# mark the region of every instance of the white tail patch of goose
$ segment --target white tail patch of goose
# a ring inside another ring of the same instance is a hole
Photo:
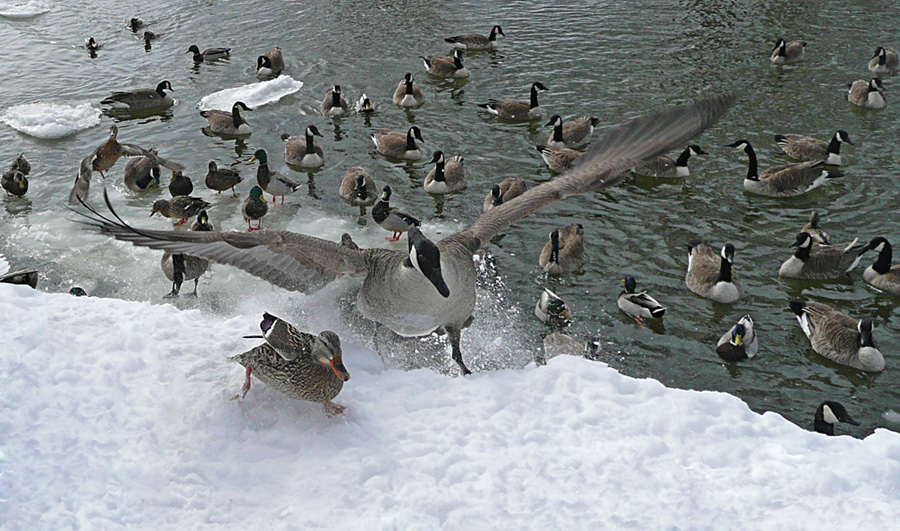
[[[823,406],[823,419],[829,424],[834,424],[839,423],[839,420],[830,407],[827,404]]]

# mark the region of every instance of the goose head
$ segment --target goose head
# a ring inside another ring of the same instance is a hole
[[[306,135],[307,137],[318,136],[322,137],[323,136],[319,131],[316,126],[312,125],[309,125],[306,129]]]
[[[563,122],[561,117],[560,116],[555,114],[550,119],[545,125],[545,127],[547,127],[554,126],[552,127],[562,126]]]
[[[441,295],[445,298],[450,297],[450,292],[443,278],[441,270],[441,255],[438,246],[424,236],[417,227],[412,227],[408,232],[408,243],[409,261],[411,265],[430,281]]]
[[[831,401],[824,401],[816,410],[814,421],[814,428],[816,432],[823,433],[827,435],[834,435],[834,424],[842,422],[857,426],[860,424],[852,418],[847,411],[844,406],[837,402]]]
[[[418,126],[412,126],[408,131],[408,138],[413,137],[420,142],[424,142],[422,136],[421,131]]]
[[[853,142],[851,141],[847,132],[843,130],[840,130],[835,133],[834,138],[839,142],[845,142],[849,144],[853,145]]]

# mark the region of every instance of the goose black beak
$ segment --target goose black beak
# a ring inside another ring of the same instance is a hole
[[[428,279],[434,286],[441,295],[442,297],[447,298],[450,296],[450,292],[442,276],[440,269],[429,270],[429,272],[425,275]]]

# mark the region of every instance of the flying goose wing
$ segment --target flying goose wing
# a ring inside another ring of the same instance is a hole
[[[555,201],[571,196],[604,189],[617,183],[623,178],[622,172],[644,161],[652,159],[686,144],[709,127],[734,103],[736,96],[731,93],[712,97],[687,105],[635,119],[630,122],[610,129],[579,160],[574,167],[556,179],[535,187],[516,198],[487,211],[468,229],[460,235],[473,239],[475,246],[479,247],[514,223],[535,211]]]
[[[155,160],[156,164],[167,168],[173,171],[184,171],[185,167],[181,164],[169,161],[155,154],[150,151],[133,144],[120,143],[122,156],[127,157],[132,157],[145,156]]]
[[[253,233],[143,230],[134,228],[125,223],[115,212],[104,189],[104,199],[115,219],[104,216],[82,201],[90,214],[78,213],[91,220],[82,222],[102,233],[137,246],[163,250],[175,253],[183,253],[234,266],[285,289],[309,293],[314,292],[342,275],[359,273],[366,270],[365,250],[356,250],[338,243],[306,235],[284,231],[265,230]]]

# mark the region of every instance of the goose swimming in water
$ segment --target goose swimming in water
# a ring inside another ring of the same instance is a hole
[[[825,401],[820,404],[815,413],[814,420],[814,431],[820,433],[830,436],[834,436],[834,425],[838,423],[847,423],[859,427],[859,423],[852,418],[842,404],[832,401]]]
[[[884,357],[875,344],[872,335],[873,325],[872,319],[867,317],[857,320],[824,304],[808,301],[794,300],[788,305],[796,315],[801,328],[810,341],[812,348],[818,354],[839,364],[866,371],[877,372],[883,371],[885,367]]]

